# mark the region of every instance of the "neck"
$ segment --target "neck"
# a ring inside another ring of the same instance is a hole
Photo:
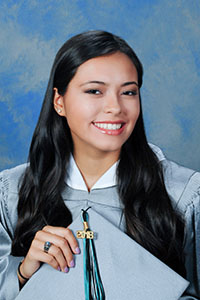
[[[74,151],[74,158],[79,169],[82,175],[89,192],[92,187],[105,172],[119,159],[119,151],[115,152],[104,153],[85,153],[82,151],[76,152],[78,151]]]

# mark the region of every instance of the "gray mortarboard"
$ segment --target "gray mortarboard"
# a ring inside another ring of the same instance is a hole
[[[90,229],[94,231],[94,241],[100,274],[105,294],[105,299],[112,300],[120,300],[124,299],[129,300],[178,300],[188,285],[187,281],[150,253],[129,237],[122,231],[108,221],[94,210],[91,207],[88,211]],[[48,300],[54,299],[65,300],[85,300],[85,294],[84,285],[83,240],[79,239],[79,243],[81,251],[81,255],[75,255],[76,267],[70,269],[69,273],[60,272],[54,269],[47,264],[43,264],[41,268],[35,273],[22,289],[15,300]],[[80,210],[80,216],[74,220],[70,227],[76,236],[77,230],[83,230],[83,224],[81,218],[82,213]]]

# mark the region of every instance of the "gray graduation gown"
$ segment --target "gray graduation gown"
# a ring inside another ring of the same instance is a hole
[[[187,229],[186,240],[184,252],[187,272],[187,281],[180,276],[129,237],[123,231],[124,223],[121,219],[121,209],[116,187],[92,190],[91,193],[73,189],[67,186],[63,193],[63,199],[73,214],[73,222],[69,227],[75,232],[82,229],[81,214],[81,209],[85,209],[90,206],[89,212],[89,223],[91,228],[97,235],[95,243],[100,272],[106,295],[106,299],[113,300],[123,299],[154,300],[200,299],[199,291],[200,285],[200,174],[182,167],[163,158],[162,162],[165,172],[166,187],[174,205],[178,207],[185,217]],[[82,254],[75,256],[76,266],[70,270],[68,274],[57,271],[45,264],[33,275],[20,292],[17,277],[17,268],[22,257],[14,257],[10,255],[11,241],[17,219],[17,213],[16,209],[18,197],[17,190],[18,179],[24,170],[24,165],[5,171],[0,174],[0,214],[1,218],[0,231],[0,300],[54,299],[65,300],[63,299],[84,300],[83,256],[82,240],[78,240]]]

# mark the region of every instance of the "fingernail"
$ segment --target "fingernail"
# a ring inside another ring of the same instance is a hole
[[[74,267],[75,265],[75,263],[73,259],[70,263],[70,267]]]
[[[60,271],[61,271],[61,268],[58,266],[57,270]]]
[[[68,273],[69,270],[68,267],[65,267],[64,270],[65,273]]]
[[[79,247],[78,246],[75,250],[76,253],[79,254],[81,253],[79,252],[81,252]]]

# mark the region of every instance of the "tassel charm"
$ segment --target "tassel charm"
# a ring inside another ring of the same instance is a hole
[[[89,207],[86,211],[82,209],[82,219],[84,230],[81,230],[77,231],[77,238],[82,239],[83,239],[83,244],[84,266],[84,276],[85,296],[85,300],[105,300],[105,295],[103,286],[100,275],[97,259],[94,243],[94,232],[90,230],[88,223],[88,219],[89,217],[87,211],[87,210],[91,207]]]

